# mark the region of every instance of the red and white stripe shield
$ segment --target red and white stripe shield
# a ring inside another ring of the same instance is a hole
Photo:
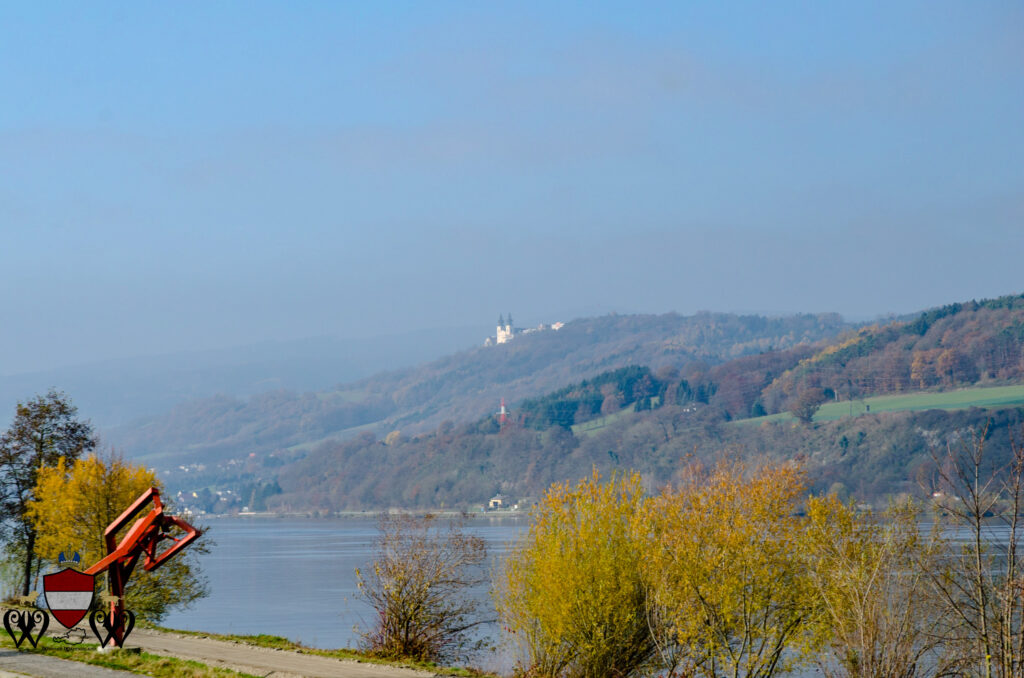
[[[59,572],[53,574],[45,575],[43,579],[46,602],[50,611],[60,624],[70,629],[80,622],[88,612],[94,596],[94,576],[85,574],[66,567]]]

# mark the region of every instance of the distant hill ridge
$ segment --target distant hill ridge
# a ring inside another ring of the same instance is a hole
[[[672,481],[689,459],[713,463],[724,456],[758,460],[802,459],[814,488],[885,505],[885,496],[923,491],[932,472],[930,450],[961,443],[987,427],[994,464],[1007,461],[1009,436],[1019,436],[1024,412],[1021,387],[959,391],[941,399],[935,391],[966,386],[1024,382],[1024,296],[947,306],[924,312],[917,318],[857,330],[829,341],[747,356],[710,366],[697,360],[678,369],[666,364],[655,373],[644,365],[611,370],[517,404],[504,427],[493,415],[459,425],[444,422],[433,432],[412,436],[395,433],[382,442],[367,434],[345,442],[328,442],[285,464],[276,475],[275,494],[267,498],[268,507],[286,510],[334,510],[355,508],[473,506],[497,491],[512,497],[536,498],[553,482],[582,477],[594,466],[606,473],[626,468],[639,470],[651,488]],[[880,388],[879,392],[855,391],[848,407],[830,406],[829,421],[798,426],[791,418],[751,420],[751,425],[735,426],[727,423],[764,413],[766,401],[778,412],[802,389],[828,387],[833,399],[844,400],[840,380]],[[921,391],[913,386],[927,386],[931,391],[905,400],[904,411],[866,412],[864,398],[884,393]],[[947,371],[920,372],[924,357],[956,350],[961,366]],[[927,373],[933,381],[914,384]],[[904,364],[906,374],[892,368]]]
[[[468,350],[416,367],[381,374],[319,393],[269,392],[243,399],[223,396],[187,401],[164,414],[106,431],[105,438],[134,457],[178,463],[207,462],[306,447],[328,439],[353,435],[360,430],[369,430],[380,436],[397,429],[410,433],[431,429],[443,421],[473,421],[496,410],[501,397],[511,402],[537,396],[615,368],[638,364],[655,368],[694,364],[701,370],[741,356],[810,344],[853,328],[836,314],[807,314],[779,317],[702,312],[694,315],[614,315],[570,321],[558,332],[541,332],[517,337],[513,343]]]

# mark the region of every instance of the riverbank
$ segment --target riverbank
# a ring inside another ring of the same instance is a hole
[[[355,650],[344,649],[324,650],[310,648],[277,636],[235,636],[152,627],[138,628],[127,639],[124,648],[98,652],[96,643],[84,642],[93,636],[84,624],[69,633],[55,624],[34,650],[24,643],[20,652],[0,652],[0,672],[9,671],[19,675],[68,675],[63,661],[71,661],[161,678],[243,678],[266,675],[329,678],[422,678],[429,676],[457,676],[465,678],[494,678],[489,674],[465,668],[443,667],[428,663],[384,661]],[[0,641],[0,647],[13,650],[14,646],[9,637],[5,636]],[[23,661],[29,653],[38,656],[31,662]]]
[[[381,514],[397,514],[417,516],[432,515],[447,517],[459,517],[464,515],[471,520],[488,519],[529,518],[530,510],[504,509],[494,509],[470,511],[465,512],[451,509],[421,510],[391,509],[382,511],[370,510],[323,512],[312,511],[306,512],[266,512],[240,511],[221,514],[184,512],[190,518],[218,520],[231,519],[250,519],[273,520],[301,519],[318,520],[343,519],[372,519]]]
[[[269,631],[315,648],[359,647],[361,634],[372,627],[377,614],[360,594],[354,570],[367,571],[377,557],[377,518],[372,517],[313,520],[303,519],[233,519],[208,521],[209,533],[216,546],[198,560],[209,585],[209,596],[196,601],[189,609],[172,609],[162,623],[168,627],[226,634],[255,635]],[[488,549],[486,571],[499,564],[529,526],[525,518],[487,518],[470,520],[465,532],[484,539]],[[482,604],[481,618],[493,619],[489,581],[467,593]],[[502,634],[496,623],[475,629],[474,636],[497,638]],[[488,670],[504,672],[506,663],[482,657],[477,664]]]

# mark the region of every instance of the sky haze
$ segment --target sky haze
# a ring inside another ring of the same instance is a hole
[[[1015,2],[928,2],[807,3],[328,3],[7,3],[0,11],[0,375],[113,358],[320,336],[361,337],[480,323],[482,340],[502,312],[524,325],[608,312],[733,311],[777,313],[835,311],[856,319],[1024,291],[1019,267],[1024,244],[1024,6]]]

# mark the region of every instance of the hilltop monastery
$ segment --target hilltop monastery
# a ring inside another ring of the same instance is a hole
[[[564,326],[564,322],[557,322],[550,325],[545,324],[541,324],[534,328],[530,328],[519,330],[514,328],[511,313],[506,318],[500,314],[496,330],[496,335],[485,340],[485,346],[490,346],[507,343],[513,340],[517,335],[530,333],[539,331],[552,330],[556,331],[560,329]]]

